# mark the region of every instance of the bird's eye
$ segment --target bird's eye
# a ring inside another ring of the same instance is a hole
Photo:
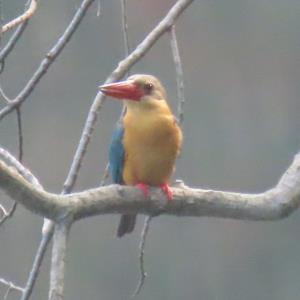
[[[146,94],[150,94],[152,92],[153,88],[153,84],[151,83],[145,83],[144,86],[144,90]]]

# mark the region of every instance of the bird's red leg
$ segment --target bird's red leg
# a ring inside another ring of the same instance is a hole
[[[149,195],[149,186],[143,183],[139,183],[135,185],[137,186],[136,187],[142,191],[145,197],[148,197]]]
[[[169,202],[170,201],[173,199],[173,193],[170,187],[167,183],[160,185],[161,190],[164,192]]]

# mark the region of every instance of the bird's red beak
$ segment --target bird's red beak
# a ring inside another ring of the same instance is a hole
[[[133,82],[129,80],[125,81],[119,82],[99,86],[100,91],[104,94],[118,99],[126,99],[135,101],[139,101],[140,99],[144,94],[140,87],[138,86]]]

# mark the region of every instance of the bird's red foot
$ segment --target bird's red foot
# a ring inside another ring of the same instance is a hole
[[[160,187],[161,189],[165,194],[169,202],[170,201],[173,199],[173,193],[169,185],[165,183],[166,184],[162,184]]]
[[[149,195],[149,186],[143,183],[139,183],[135,185],[137,186],[136,187],[142,191],[145,197],[148,197]]]

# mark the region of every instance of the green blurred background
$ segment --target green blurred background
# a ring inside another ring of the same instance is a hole
[[[187,185],[213,189],[257,193],[274,186],[300,147],[300,83],[300,0],[203,0],[194,2],[177,22],[178,39],[184,67],[186,97],[183,153],[177,165],[176,178],[182,178]],[[300,216],[297,212],[287,219],[276,222],[257,222],[202,218],[182,218],[162,216],[153,220],[146,248],[146,267],[149,275],[144,289],[138,299],[207,300],[300,299],[300,238],[299,234]],[[121,2],[101,0],[101,16],[97,17],[97,2],[93,5],[75,35],[22,108],[24,123],[24,164],[30,168],[48,191],[59,193],[67,174],[90,106],[99,86],[124,56],[121,23]],[[138,245],[143,217],[139,218],[137,229],[132,235],[120,240],[114,236],[118,215],[95,217],[78,222],[72,228],[67,258],[66,299],[129,299],[138,280]],[[80,4],[79,0],[39,1],[38,10],[17,47],[7,60],[1,78],[1,83],[8,96],[13,98],[22,88],[47,52],[63,31]],[[42,219],[19,207],[14,218],[0,228],[0,275],[21,285],[25,281],[41,236]],[[107,150],[112,130],[121,110],[120,102],[106,101],[101,113],[76,186],[77,191],[98,186],[107,160]],[[129,0],[128,5],[129,39],[131,47],[137,45],[170,8],[175,1]],[[168,37],[164,36],[133,69],[131,73],[142,72],[158,75],[166,86],[172,107],[176,108],[176,81]],[[16,118],[13,113],[1,122],[0,131],[1,145],[16,155],[17,151]],[[48,287],[49,250],[32,299],[46,299]],[[23,10],[23,0],[3,1],[3,19],[8,20]],[[1,193],[1,202],[9,205],[11,201]],[[12,293],[9,299],[18,299],[18,293]],[[4,288],[0,285],[0,297],[4,295]]]

